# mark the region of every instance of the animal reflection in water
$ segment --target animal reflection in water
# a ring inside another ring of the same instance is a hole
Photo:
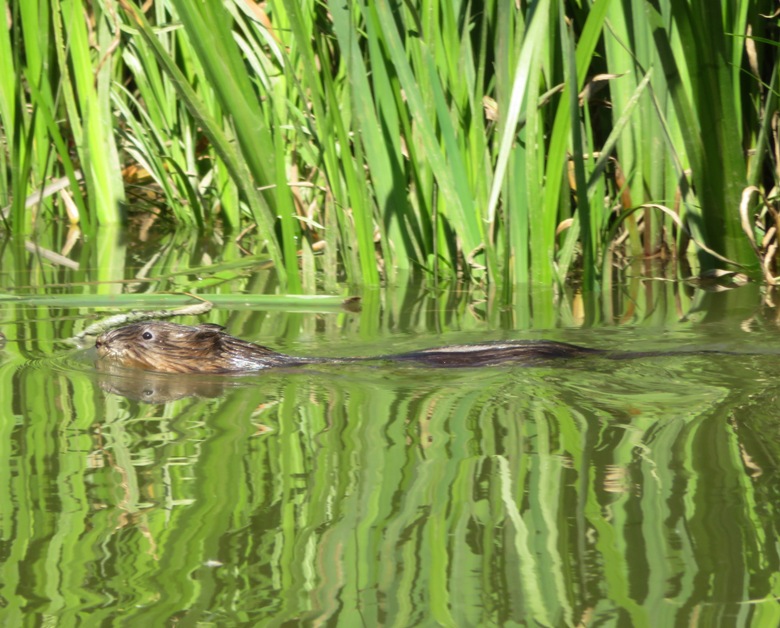
[[[160,404],[189,397],[212,398],[220,397],[230,389],[238,387],[241,383],[224,378],[192,377],[184,378],[171,375],[127,368],[98,359],[96,364],[98,385],[107,392],[150,404]]]

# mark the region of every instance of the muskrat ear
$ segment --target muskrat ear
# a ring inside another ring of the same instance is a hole
[[[199,350],[208,352],[215,351],[218,346],[225,342],[225,336],[220,325],[203,324],[196,327],[194,333],[187,334],[182,340],[187,345],[191,345],[193,349],[197,346]]]
[[[204,323],[197,326],[198,329],[214,331],[223,331],[227,328],[218,324],[208,323]]]

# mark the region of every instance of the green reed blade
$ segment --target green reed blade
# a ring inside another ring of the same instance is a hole
[[[719,12],[693,13],[690,7],[677,0],[673,0],[671,14],[680,33],[681,50],[677,49],[665,27],[666,16],[656,10],[648,11],[658,52],[669,85],[672,102],[681,122],[680,127],[702,205],[701,226],[711,247],[742,264],[754,263],[755,259],[749,244],[742,234],[737,210],[744,183],[744,160],[741,149],[741,139],[735,126],[733,94],[725,60],[723,24]],[[711,256],[701,255],[701,261],[706,269],[715,263]]]
[[[167,294],[163,293],[137,294],[118,293],[89,295],[75,294],[23,296],[0,294],[0,303],[11,303],[27,306],[98,307],[169,307],[192,304],[204,300],[211,302],[217,307],[239,308],[300,309],[304,311],[321,311],[342,308],[344,298],[340,296],[314,295],[206,294],[201,300],[186,294]]]
[[[527,87],[531,73],[537,70],[535,52],[539,50],[547,29],[547,19],[550,9],[550,0],[541,0],[531,22],[527,25],[519,58],[516,66],[505,123],[502,119],[503,130],[486,214],[488,223],[492,224],[495,220],[499,196],[510,153],[513,143],[522,103],[526,97]]]
[[[368,199],[364,174],[356,169],[350,152],[347,148],[350,144],[343,118],[337,115],[341,106],[336,97],[333,81],[330,76],[322,79],[311,46],[302,45],[295,49],[302,63],[304,83],[308,88],[308,94],[315,116],[315,121],[330,126],[335,132],[335,138],[326,138],[324,132],[321,140],[324,144],[333,146],[333,139],[338,139],[341,151],[331,150],[329,164],[335,165],[332,158],[339,153],[351,205],[362,280],[369,285],[377,285],[379,280],[376,268],[374,238],[373,204]],[[287,15],[297,41],[302,42],[307,40],[303,17],[297,3],[285,0],[284,4],[287,9]],[[344,232],[350,231],[342,220],[342,228]],[[331,110],[326,113],[325,104],[326,100]],[[350,246],[349,240],[345,238],[344,245]],[[338,176],[334,170],[330,176]]]
[[[566,25],[562,15],[560,17],[561,38],[564,43],[564,62],[569,103],[569,111],[571,115],[571,158],[574,168],[576,185],[577,219],[580,225],[580,232],[582,251],[583,279],[583,291],[590,293],[595,289],[595,278],[593,272],[595,265],[594,236],[593,227],[591,223],[591,211],[585,173],[583,142],[579,109],[579,88],[575,56],[574,38],[570,27]]]
[[[241,155],[248,165],[254,178],[254,184],[259,187],[277,184],[273,147],[273,139],[259,104],[258,97],[251,83],[230,30],[230,16],[219,3],[193,3],[182,0],[172,0],[187,33],[189,42],[199,59],[224,110],[231,114],[236,132],[236,139],[241,149]],[[268,195],[266,201],[270,207],[275,207],[274,195]]]
[[[178,67],[175,61],[161,45],[144,15],[134,9],[130,16],[138,28],[136,33],[142,37],[174,84],[178,93],[192,116],[197,121],[230,172],[233,179],[242,191],[252,211],[252,215],[265,237],[269,253],[274,260],[282,282],[287,278],[278,243],[273,235],[273,224],[276,216],[272,204],[273,198],[257,192],[252,182],[257,175],[250,174],[250,164],[234,148],[218,121],[211,114]],[[260,147],[255,147],[252,152],[263,152]]]
[[[120,175],[119,158],[114,137],[110,96],[111,62],[100,58],[94,60],[84,17],[84,7],[81,0],[60,0],[62,27],[67,39],[68,62],[72,69],[72,78],[78,102],[66,99],[69,118],[80,122],[83,132],[83,136],[77,146],[79,151],[90,205],[99,224],[115,224],[121,220],[121,204],[124,200],[124,186]],[[97,38],[97,44],[100,50],[107,50],[113,38],[104,15],[98,9],[95,13],[95,30],[91,35]]]
[[[378,50],[381,46],[374,22],[369,20],[366,27],[370,55],[377,60],[369,74],[359,46],[359,35],[353,23],[356,18],[354,9],[349,9],[347,5],[337,4],[331,8],[335,31],[346,57],[346,71],[349,77],[349,94],[352,99],[356,123],[366,156],[377,204],[383,213],[383,220],[388,233],[387,237],[397,245],[387,253],[392,260],[392,268],[387,271],[393,276],[396,268],[404,269],[409,267],[410,258],[420,258],[416,244],[420,241],[419,229],[416,224],[417,219],[412,210],[405,192],[395,183],[403,177],[401,152],[399,144],[401,136],[397,111],[391,106],[395,101],[395,96],[384,64],[380,62]]]
[[[50,140],[56,148],[57,158],[60,162],[70,183],[69,192],[79,210],[80,223],[87,234],[94,234],[90,213],[81,191],[80,182],[81,177],[78,173],[71,159],[69,150],[65,139],[62,134],[55,118],[55,104],[47,99],[48,92],[40,93],[34,80],[28,80],[27,85],[31,95],[31,99],[36,107],[36,113],[41,116],[48,131]]]
[[[437,138],[436,125],[444,123],[442,119],[431,119],[425,104],[425,99],[408,59],[404,44],[396,27],[395,19],[386,0],[378,0],[375,6],[379,29],[403,89],[411,115],[416,125],[425,154],[441,192],[443,204],[440,204],[452,218],[453,228],[461,240],[464,253],[469,254],[476,249],[482,239],[483,230],[477,219],[473,200],[470,195],[462,196],[464,188],[455,181],[456,173],[448,162],[455,157],[442,151]],[[413,46],[414,53],[425,59],[429,59],[430,51],[423,45],[416,42]],[[425,79],[435,82],[439,80],[437,75],[429,76]]]

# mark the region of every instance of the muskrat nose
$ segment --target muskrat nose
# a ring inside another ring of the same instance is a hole
[[[102,333],[95,339],[95,347],[99,349],[99,348],[103,347],[104,348],[108,346],[108,333]]]

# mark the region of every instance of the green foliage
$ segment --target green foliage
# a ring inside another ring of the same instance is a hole
[[[159,1],[142,8],[131,0],[94,2],[87,9],[80,0],[1,1],[12,27],[0,34],[0,128],[4,141],[0,201],[14,233],[30,232],[38,215],[62,216],[67,208],[86,230],[122,220],[125,195],[170,211],[176,221],[208,231],[236,232],[251,224],[261,235],[255,253],[272,258],[281,283],[296,293],[319,277],[332,286],[338,276],[371,286],[414,268],[439,278],[470,277],[499,287],[530,282],[550,287],[578,278],[586,292],[608,284],[617,239],[623,256],[649,258],[668,248],[696,272],[723,265],[705,246],[755,275],[761,258],[768,280],[776,274],[773,189],[778,183],[770,121],[777,108],[777,47],[770,36],[777,23],[753,0],[720,0],[715,8],[681,0],[482,2],[336,2],[276,0],[267,3]],[[683,230],[664,211],[624,212],[647,203],[661,204],[682,217]],[[34,197],[52,178],[69,182],[57,196]],[[760,191],[747,211],[740,220],[740,203],[748,184]]]

